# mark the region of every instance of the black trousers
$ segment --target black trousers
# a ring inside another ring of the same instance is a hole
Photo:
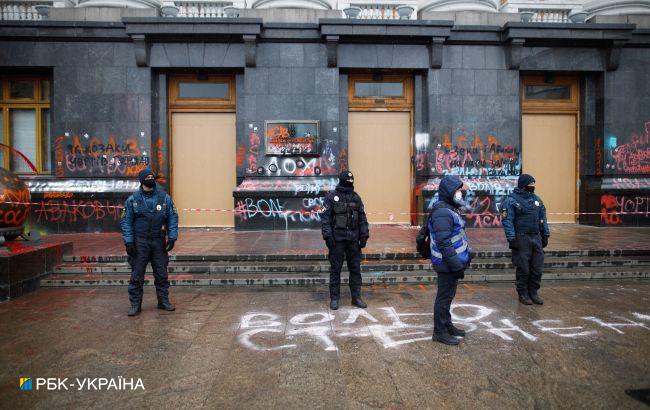
[[[335,242],[335,246],[329,249],[330,275],[330,299],[340,299],[340,275],[344,260],[346,260],[349,273],[349,282],[352,298],[359,297],[361,292],[362,279],[360,270],[361,254],[361,249],[357,241],[342,241]]]
[[[168,279],[168,274],[167,270],[169,258],[165,248],[165,241],[161,238],[148,239],[136,238],[135,243],[137,250],[137,255],[133,258],[128,258],[132,271],[128,289],[129,297],[131,304],[136,305],[142,303],[145,270],[148,264],[151,263],[153,271],[155,287],[158,301],[168,300],[170,283]]]
[[[544,262],[544,254],[540,234],[518,234],[515,240],[517,248],[512,251],[513,264],[516,266],[516,286],[517,292],[521,295],[536,295],[541,285],[542,274]]]
[[[451,304],[456,294],[459,275],[455,273],[438,273],[437,278],[437,292],[434,307],[434,333],[438,334],[446,332],[452,324],[450,310]]]

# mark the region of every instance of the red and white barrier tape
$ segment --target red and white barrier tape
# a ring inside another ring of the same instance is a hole
[[[311,215],[321,213],[321,211],[276,210],[257,210],[235,209],[197,208],[179,208],[178,211],[189,212],[231,212],[239,214],[249,212],[253,213],[272,214],[276,213],[281,214],[296,214]],[[73,204],[65,203],[37,202],[21,202],[5,201],[0,204],[23,205],[37,205],[45,207],[81,207],[108,208],[123,209],[124,205],[102,205],[89,202]],[[389,212],[366,212],[367,215],[386,215],[390,216],[401,215],[427,215],[430,213],[404,212],[393,213]],[[604,213],[602,212],[547,212],[547,215],[601,215]],[[606,211],[607,215],[650,215],[650,212],[646,211],[627,212],[623,211],[613,211]],[[464,215],[485,215],[480,213],[473,213],[469,212]]]

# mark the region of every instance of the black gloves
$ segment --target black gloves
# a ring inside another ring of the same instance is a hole
[[[125,245],[127,254],[131,257],[134,258],[137,256],[137,249],[134,243],[126,243]]]
[[[333,238],[331,237],[327,237],[326,239],[325,237],[326,245],[327,246],[329,250],[330,249],[334,248],[335,244],[335,242]]]
[[[513,250],[517,250],[518,248],[516,241],[517,240],[510,240],[508,241],[509,245],[509,249]]]
[[[545,248],[547,247],[549,238],[548,236],[541,236],[542,247]]]
[[[367,237],[363,237],[365,238],[360,238],[359,243],[359,247],[362,249],[366,247],[368,239]]]
[[[172,239],[168,239],[166,247],[166,252],[170,252],[174,247],[176,240]]]
[[[459,272],[454,272],[454,273],[459,280],[460,280],[464,279],[465,275],[465,272],[463,271],[457,271]]]

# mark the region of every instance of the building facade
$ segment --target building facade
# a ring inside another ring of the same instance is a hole
[[[2,166],[14,170],[26,181],[32,194],[31,225],[44,233],[118,231],[119,206],[138,185],[135,175],[145,167],[152,167],[177,202],[183,227],[230,226],[243,230],[319,228],[323,196],[335,186],[340,170],[352,169],[371,221],[377,223],[418,224],[432,202],[442,175],[459,175],[469,185],[469,227],[500,227],[500,203],[514,187],[520,172],[534,173],[552,221],[601,225],[649,225],[650,217],[650,30],[633,23],[549,23],[510,21],[503,24],[459,24],[458,20],[404,19],[357,19],[314,17],[311,22],[293,23],[269,21],[263,17],[207,18],[142,16],[120,17],[118,21],[0,20],[1,127],[5,146]],[[33,169],[14,150],[28,156]]]

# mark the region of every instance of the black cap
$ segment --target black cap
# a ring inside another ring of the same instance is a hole
[[[339,183],[341,186],[348,187],[352,187],[354,182],[354,177],[352,173],[348,170],[345,170],[339,174]]]
[[[521,174],[518,179],[518,188],[522,189],[530,184],[535,182],[535,181],[534,177],[528,174]]]

